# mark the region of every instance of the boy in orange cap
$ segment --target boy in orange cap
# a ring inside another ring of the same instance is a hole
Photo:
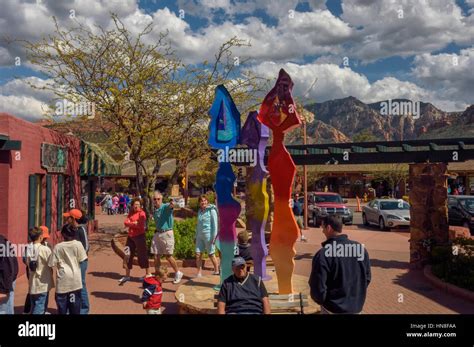
[[[52,249],[52,247],[49,243],[48,240],[50,237],[49,230],[47,226],[40,226],[38,227],[42,230],[42,234],[43,240],[41,243],[46,246]]]
[[[89,245],[87,231],[83,224],[82,226],[79,221],[82,219],[83,215],[82,211],[78,209],[72,209],[62,215],[66,218],[66,224],[72,225],[76,231],[75,240],[80,241],[83,246],[86,253],[87,254],[89,250]],[[88,258],[86,260],[80,263],[82,284],[81,295],[81,305],[80,314],[89,314],[89,303],[87,290],[86,283],[86,276],[88,264]]]

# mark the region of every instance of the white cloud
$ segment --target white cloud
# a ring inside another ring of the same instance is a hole
[[[251,48],[234,49],[236,55],[247,57],[258,60],[272,60],[276,61],[291,60],[300,60],[305,56],[329,53],[337,53],[340,49],[339,45],[354,33],[351,28],[326,10],[319,10],[309,13],[295,12],[293,18],[285,17],[280,20],[278,26],[269,26],[256,17],[247,17],[243,23],[235,23],[228,21],[221,24],[213,24],[197,32],[191,32],[189,25],[176,14],[165,8],[154,13],[154,21],[160,31],[169,29],[169,36],[179,55],[189,62],[197,63],[207,59],[213,59],[214,55],[222,43],[235,36],[252,44]]]
[[[354,55],[366,61],[371,61],[384,57],[395,55],[407,56],[440,50],[450,43],[467,44],[474,42],[474,28],[472,16],[463,16],[461,8],[452,0],[439,0],[435,1],[421,0],[389,0],[385,1],[367,0],[343,0],[342,4],[343,12],[341,18],[350,25],[359,28],[359,35],[360,45],[353,45],[350,51]]]
[[[419,80],[432,88],[436,88],[447,98],[464,102],[470,104],[474,103],[473,88],[474,90],[474,47],[461,50],[459,54],[452,53],[452,54],[445,53],[439,54],[423,54],[416,57],[414,62],[415,66],[412,71],[413,75]]]
[[[415,101],[431,102],[436,106],[446,111],[456,111],[463,110],[467,104],[462,100],[449,98],[441,92],[423,88],[412,82],[399,80],[393,77],[386,77],[372,83],[363,75],[354,71],[347,67],[341,67],[335,64],[315,63],[300,65],[292,63],[280,64],[269,62],[264,62],[253,67],[252,70],[259,75],[271,79],[275,79],[280,68],[284,68],[291,76],[295,84],[294,95],[305,103],[314,102],[322,102],[328,100],[353,96],[366,103],[370,103],[387,99],[405,98]],[[309,90],[317,77],[318,79],[313,88]],[[309,89],[308,98],[302,97]]]
[[[51,91],[31,88],[27,83],[28,82],[39,88],[41,88],[51,81],[45,80],[35,77],[28,77],[28,78],[12,80],[1,86],[0,87],[0,111],[10,113],[15,116],[30,120],[38,120],[42,119],[48,109],[47,105],[53,101],[54,95]]]
[[[23,96],[6,95],[0,95],[0,108],[1,112],[11,113],[14,116],[32,121],[42,120],[44,113],[46,109],[43,103],[35,98]]]

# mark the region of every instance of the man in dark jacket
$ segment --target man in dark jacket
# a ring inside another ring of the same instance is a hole
[[[368,254],[363,245],[355,241],[349,240],[346,234],[342,234],[342,221],[338,216],[332,215],[322,219],[322,228],[327,240],[322,243],[323,248],[317,252],[313,259],[312,266],[312,270],[309,281],[312,299],[320,305],[322,313],[361,313],[366,297],[367,288],[371,279],[370,262]]]
[[[18,261],[13,247],[7,239],[2,235],[0,235],[0,314],[14,314],[14,295],[15,283],[18,273]]]

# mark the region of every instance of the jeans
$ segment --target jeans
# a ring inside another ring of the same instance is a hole
[[[0,314],[14,314],[14,292],[15,288],[16,280],[12,282],[12,290],[7,296],[5,299],[0,300]]]
[[[82,284],[81,295],[81,303],[80,314],[89,314],[89,302],[87,289],[86,284],[86,276],[88,264],[88,260],[86,260],[80,263],[81,273]]]
[[[45,313],[48,307],[49,296],[49,292],[45,292],[45,293],[34,294],[30,294],[31,308],[31,313],[35,315],[40,315]]]
[[[81,289],[72,292],[59,294],[57,292],[55,297],[58,310],[58,314],[76,314],[76,315],[80,314],[81,308]]]

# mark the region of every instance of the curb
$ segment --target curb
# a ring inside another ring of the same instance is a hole
[[[452,295],[469,301],[474,302],[474,292],[468,290],[443,281],[437,277],[432,273],[430,265],[426,265],[423,270],[423,273],[426,279],[434,286],[442,290],[447,293]]]

